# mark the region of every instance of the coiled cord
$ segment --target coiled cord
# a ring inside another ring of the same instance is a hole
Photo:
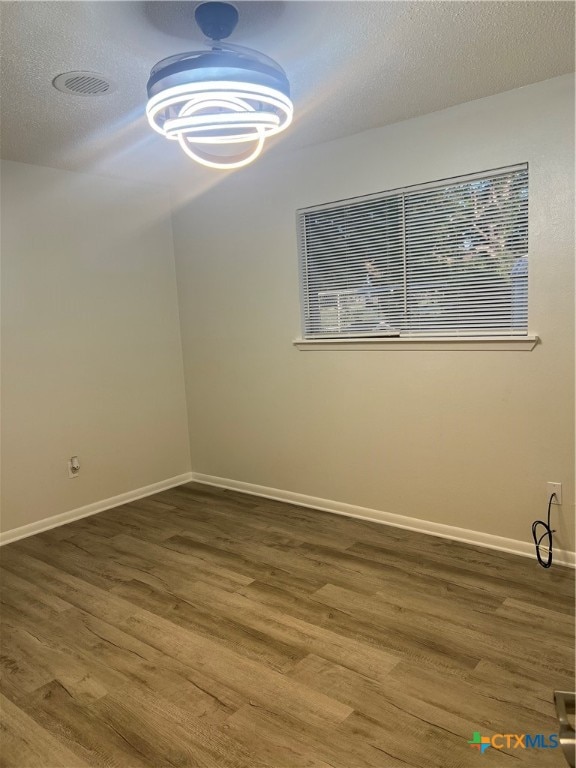
[[[549,499],[547,517],[547,522],[540,520],[534,521],[532,525],[532,533],[536,549],[536,553],[537,559],[540,565],[545,568],[551,568],[553,557],[553,535],[556,531],[552,529],[550,525],[551,507],[554,499],[557,499],[556,493],[552,493]],[[542,549],[547,551],[547,557],[545,560],[540,553]],[[541,544],[547,538],[547,544]]]

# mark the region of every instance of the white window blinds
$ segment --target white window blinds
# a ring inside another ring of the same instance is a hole
[[[298,224],[303,330],[304,338],[328,338],[374,336],[500,336],[527,335],[528,306],[528,168],[524,165],[300,210]]]

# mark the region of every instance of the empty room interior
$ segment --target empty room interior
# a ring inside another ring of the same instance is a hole
[[[574,768],[575,404],[574,220],[575,2],[480,1],[88,2],[1,2],[1,22],[2,500],[0,536],[0,765],[4,768],[449,768],[497,767]]]

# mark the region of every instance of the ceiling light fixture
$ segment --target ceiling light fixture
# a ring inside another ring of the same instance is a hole
[[[221,2],[205,2],[195,9],[196,22],[210,42],[211,50],[183,53],[163,59],[153,67],[147,86],[149,99],[146,111],[151,128],[167,138],[178,142],[185,153],[196,161],[211,168],[232,169],[244,166],[256,159],[262,150],[265,139],[284,130],[292,121],[293,112],[288,79],[278,63],[256,51],[220,41],[232,33],[238,21],[238,12],[232,4]]]

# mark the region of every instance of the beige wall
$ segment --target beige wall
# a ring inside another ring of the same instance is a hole
[[[180,300],[193,470],[203,473],[528,541],[532,520],[545,514],[547,480],[565,484],[558,547],[573,546],[574,482],[574,421],[573,78],[566,76],[270,160],[264,157],[251,167],[228,177],[184,207],[174,218],[175,249]],[[534,352],[474,351],[297,351],[290,342],[300,334],[295,215],[299,207],[527,161],[530,166],[530,330],[543,339]]]
[[[190,469],[171,228],[167,194],[163,190],[138,184],[3,161],[1,178],[2,196],[2,464],[3,530],[9,530],[178,475]],[[82,465],[80,477],[68,480],[67,458],[77,453]]]

